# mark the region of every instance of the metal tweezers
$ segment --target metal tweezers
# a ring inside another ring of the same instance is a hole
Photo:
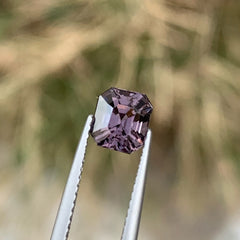
[[[92,115],[89,115],[86,121],[82,135],[80,139],[71,169],[64,192],[62,198],[51,236],[51,240],[67,240],[69,233],[73,215],[76,202],[77,195],[83,169],[84,159],[87,146],[87,141],[89,136],[89,132],[91,128],[92,119],[93,119]],[[146,176],[148,159],[151,137],[151,130],[148,130],[141,158],[139,165],[137,174],[130,201],[128,211],[123,230],[121,238],[123,240],[136,240],[138,236],[139,225],[140,221],[144,193]]]

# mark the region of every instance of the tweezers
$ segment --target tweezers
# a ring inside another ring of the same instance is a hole
[[[57,214],[51,237],[51,240],[67,240],[69,233],[73,215],[76,203],[77,195],[82,174],[85,155],[89,134],[91,127],[93,116],[89,115],[86,121],[75,155],[67,182]],[[130,201],[128,210],[127,215],[122,233],[121,240],[136,240],[138,236],[138,233],[141,215],[145,186],[147,168],[151,137],[151,131],[149,128],[147,134],[140,161],[137,174]]]

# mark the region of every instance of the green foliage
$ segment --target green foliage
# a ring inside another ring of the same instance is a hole
[[[240,2],[232,0],[226,1],[205,1],[204,4],[189,0],[179,1],[116,1],[112,0],[100,1],[67,1],[0,1],[0,101],[1,125],[0,148],[3,158],[0,162],[0,174],[8,175],[1,184],[7,184],[9,179],[13,179],[11,185],[19,184],[19,192],[23,193],[41,178],[49,180],[57,172],[56,181],[67,175],[86,117],[94,112],[97,96],[112,86],[139,91],[147,94],[154,107],[151,123],[153,134],[149,178],[150,183],[149,198],[155,197],[155,203],[159,204],[159,198],[174,197],[167,202],[174,202],[174,208],[188,209],[192,205],[185,199],[190,198],[194,206],[200,207],[202,199],[211,201],[215,200],[228,207],[236,206],[240,172],[239,126],[240,112],[239,104],[240,96],[240,84],[238,80],[240,72],[239,30],[240,22]],[[129,175],[136,172],[135,165],[124,165],[129,161],[121,162],[126,156],[98,149],[91,140],[90,147],[92,185],[101,192],[107,186],[111,188],[111,181],[116,170],[126,168]],[[120,182],[126,180],[126,176],[119,174]],[[119,184],[118,191],[124,191],[124,184]],[[133,155],[132,159],[137,161],[139,156]],[[6,196],[3,189],[0,196]],[[185,204],[182,208],[181,198]],[[5,205],[2,209],[9,209]]]

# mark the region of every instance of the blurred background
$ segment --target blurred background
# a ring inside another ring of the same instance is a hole
[[[240,2],[236,0],[151,0],[135,1],[93,0],[89,1],[81,0],[58,1],[54,0],[2,0],[0,4],[0,186],[0,234],[4,240],[49,239],[58,207],[79,138],[88,114],[94,113],[97,96],[112,86],[146,93],[154,106],[150,125],[153,135],[144,205],[139,240],[233,240],[240,239],[240,127],[240,81]],[[107,240],[120,238],[141,151],[129,155],[100,148],[90,139],[75,213],[69,239],[94,239]]]

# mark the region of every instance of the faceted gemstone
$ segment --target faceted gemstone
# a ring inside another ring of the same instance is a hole
[[[153,109],[151,104],[146,95],[136,92],[128,91],[116,88],[110,88],[101,95],[99,96],[94,117],[94,123],[92,128],[91,133],[98,145],[107,148],[126,153],[130,153],[137,150],[143,146],[145,138],[147,133],[150,115]]]

